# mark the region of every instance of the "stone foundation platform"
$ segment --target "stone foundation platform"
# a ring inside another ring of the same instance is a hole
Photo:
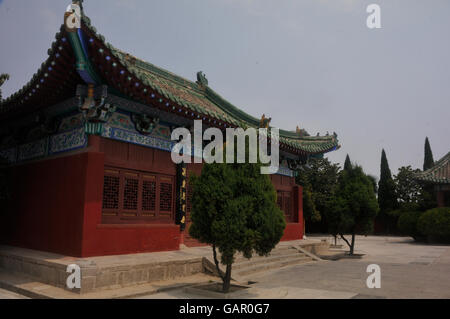
[[[174,279],[189,276],[203,272],[203,257],[194,255],[183,256],[176,252],[167,252],[86,258],[82,259],[20,248],[5,246],[0,246],[0,268],[11,273],[22,274],[39,282],[64,289],[79,294],[83,294],[106,289],[116,289],[153,282]],[[72,264],[79,265],[81,272],[81,289],[75,288],[71,290],[67,288],[66,281],[70,273],[66,272],[67,267]]]
[[[154,282],[169,281],[204,273],[209,274],[214,273],[214,268],[211,267],[212,253],[211,247],[207,246],[183,249],[176,251],[97,257],[78,258],[22,248],[0,245],[0,270],[12,275],[16,274],[21,276],[25,276],[37,282],[63,289],[69,292],[80,295],[148,284]],[[317,254],[328,249],[329,244],[323,241],[313,240],[296,240],[287,242],[280,242],[276,249],[284,250],[292,246],[299,248],[306,254],[310,255]],[[79,265],[81,272],[81,288],[68,289],[66,284],[67,278],[71,273],[67,272],[68,265]]]

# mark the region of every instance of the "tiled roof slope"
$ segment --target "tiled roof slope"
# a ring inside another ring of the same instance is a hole
[[[260,120],[248,114],[227,101],[214,91],[207,85],[201,85],[198,83],[190,81],[152,64],[136,58],[114,47],[105,41],[105,38],[92,26],[88,17],[84,16],[83,23],[91,32],[131,74],[135,75],[137,79],[171,101],[197,113],[203,114],[216,119],[230,124],[236,127],[259,127]],[[291,131],[280,130],[280,142],[296,150],[304,153],[317,154],[329,152],[339,148],[337,135],[317,136],[308,136]],[[17,101],[29,85],[12,96],[8,99],[0,103],[0,109],[6,110],[6,103],[10,108],[16,99]],[[60,43],[61,34],[57,34],[57,43]],[[51,48],[58,47],[55,42]],[[41,70],[34,77],[40,76]],[[53,50],[49,50],[50,55]]]
[[[435,183],[440,184],[450,184],[450,152],[445,155],[445,156],[435,163],[435,164],[432,168],[420,173],[416,174],[416,179],[420,181]]]

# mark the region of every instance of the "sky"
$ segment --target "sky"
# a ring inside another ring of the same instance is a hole
[[[450,148],[450,1],[444,0],[163,0],[85,0],[83,9],[99,32],[114,46],[195,82],[197,71],[203,71],[208,78],[209,86],[239,108],[258,118],[264,114],[272,119],[271,125],[292,131],[298,126],[305,129],[312,135],[337,132],[342,149],[325,155],[333,162],[343,165],[346,154],[369,174],[379,177],[381,152],[384,147],[393,175],[401,165],[422,168],[424,155],[424,139],[429,137],[435,161],[444,156]],[[62,22],[69,0],[0,0],[0,73],[10,73],[11,79],[1,88],[5,98],[24,86],[47,58],[47,52]],[[368,4],[377,3],[381,9],[381,29],[369,29],[366,24]]]

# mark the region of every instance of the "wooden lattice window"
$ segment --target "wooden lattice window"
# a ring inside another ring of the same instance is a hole
[[[166,178],[161,178],[160,187],[160,205],[159,207],[160,211],[160,215],[170,215],[172,210],[172,200],[173,202],[172,193],[172,183],[170,179]]]
[[[139,178],[138,174],[125,173],[124,183],[123,198],[123,206],[124,210],[126,210],[137,211],[138,207],[139,184]]]
[[[143,179],[142,200],[142,207],[143,215],[148,216],[156,216],[156,197],[157,193],[156,188],[156,177],[154,176],[148,175],[144,175]]]
[[[104,177],[103,202],[103,219],[105,223],[129,222],[132,220],[144,220],[155,221],[159,220],[172,221],[174,217],[174,177],[134,171],[122,170],[106,169]]]
[[[120,175],[119,171],[113,170],[105,170],[104,180],[103,201],[103,215],[108,216],[116,216],[118,215],[120,199]]]

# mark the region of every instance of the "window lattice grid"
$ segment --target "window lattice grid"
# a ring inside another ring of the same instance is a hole
[[[156,209],[156,183],[157,182],[153,181],[144,180],[143,182],[142,193],[142,210],[146,212],[154,212]]]
[[[166,212],[165,216],[166,214],[167,216],[167,212],[171,212],[172,208],[172,183],[162,182],[160,184],[160,207],[159,207],[161,212]]]
[[[174,200],[173,196],[174,188],[174,177],[128,170],[115,170],[107,168],[104,176],[103,209],[102,216],[107,218],[107,222],[129,222],[131,218],[143,218],[147,220],[157,220],[160,218],[166,220],[172,218],[174,214]]]
[[[134,178],[125,177],[124,185],[124,189],[123,208],[126,210],[137,210],[138,208],[138,198],[139,184],[139,180]]]
[[[103,209],[118,209],[119,207],[119,196],[120,182],[120,178],[117,176],[111,176],[105,175],[104,178],[103,202]]]

